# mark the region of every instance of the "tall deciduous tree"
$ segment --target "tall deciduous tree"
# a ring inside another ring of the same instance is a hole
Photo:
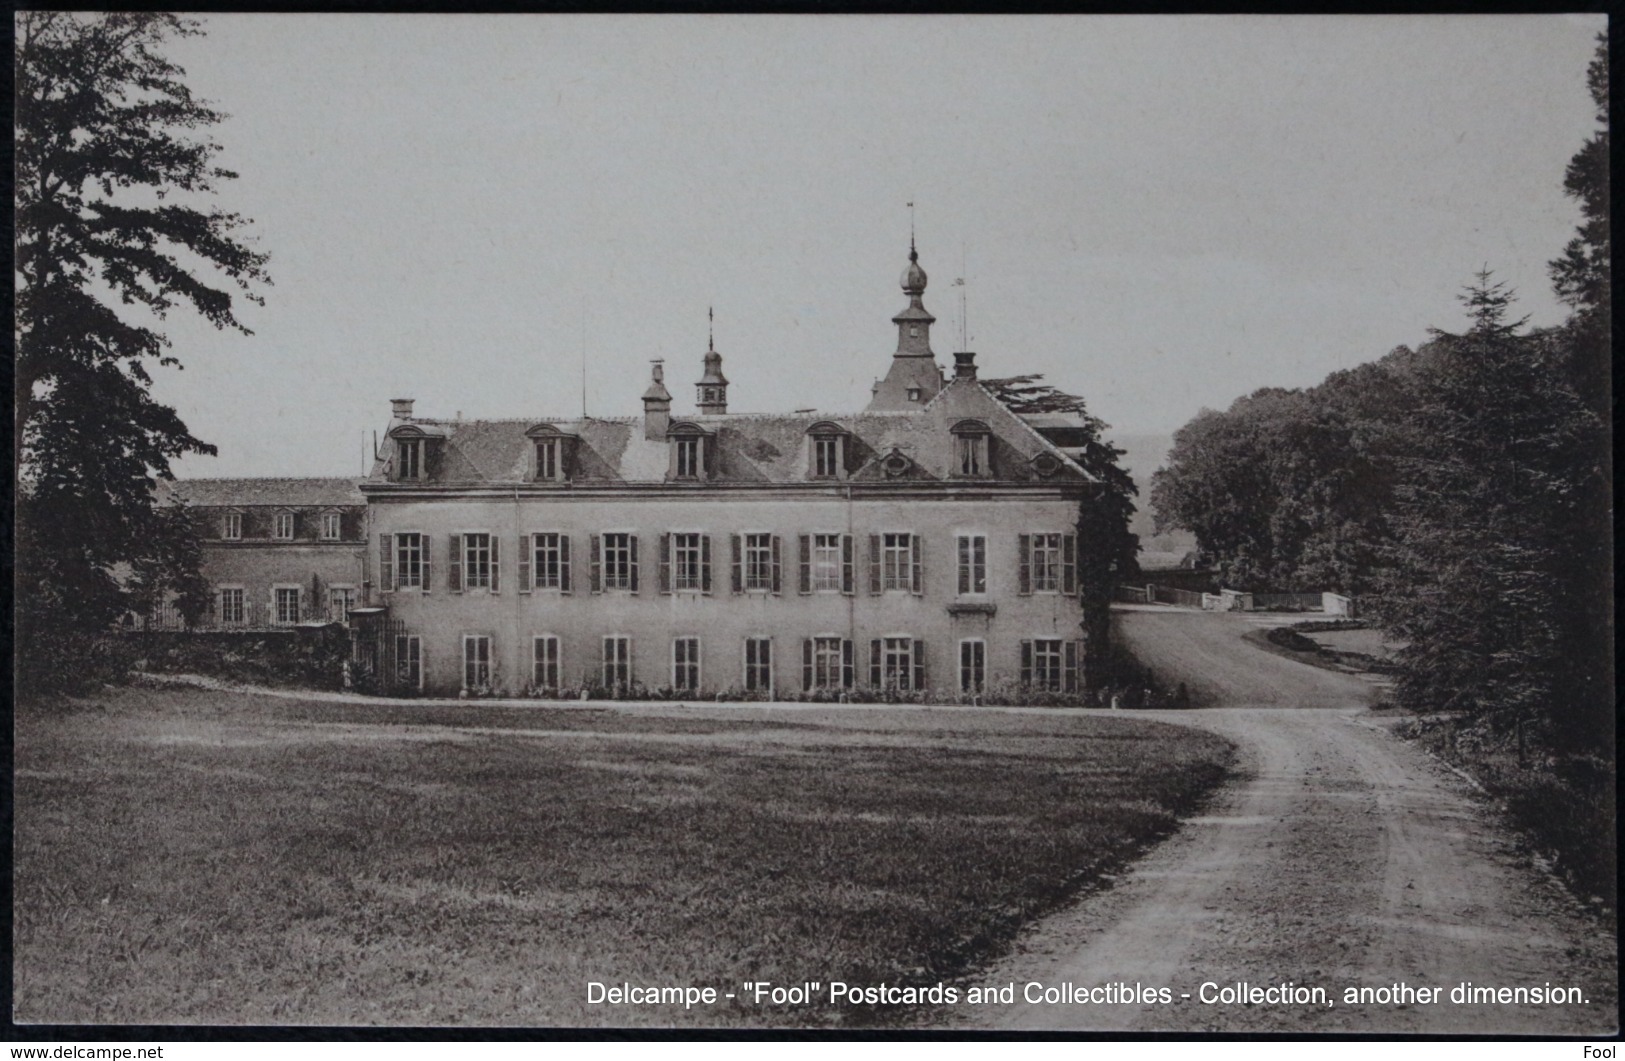
[[[196,546],[184,517],[155,506],[156,480],[170,478],[170,461],[184,454],[214,452],[150,393],[152,365],[179,365],[160,323],[175,308],[189,308],[217,327],[249,333],[234,312],[239,298],[259,302],[267,258],[242,234],[248,220],[210,204],[218,184],[236,175],[215,163],[220,147],[201,134],[225,116],[191,94],[181,69],[161,54],[167,41],[200,34],[199,24],[169,14],[28,12],[17,16],[15,49],[16,257],[17,351],[15,365],[14,473],[18,502],[18,602],[22,639],[46,627],[93,627],[108,622],[134,599],[178,586],[190,610],[203,601],[196,575]]]
[[[1138,536],[1129,531],[1138,489],[1131,476],[1118,462],[1125,452],[1104,439],[1105,423],[1087,412],[1084,399],[1043,382],[1041,373],[981,381],[1003,403],[1016,413],[1077,413],[1083,436],[1078,462],[1103,485],[1100,493],[1081,504],[1077,529],[1080,542],[1086,543],[1078,560],[1080,594],[1084,606],[1086,649],[1091,659],[1109,659],[1110,603],[1119,583],[1137,572]],[[1100,676],[1097,669],[1092,672],[1091,681]]]

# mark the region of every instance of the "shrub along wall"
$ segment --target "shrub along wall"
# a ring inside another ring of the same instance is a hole
[[[348,633],[344,627],[334,624],[280,631],[230,632],[145,632],[122,635],[136,651],[135,668],[159,672],[196,673],[248,683],[334,689],[343,687],[344,668],[350,649]]]

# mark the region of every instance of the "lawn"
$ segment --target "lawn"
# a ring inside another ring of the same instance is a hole
[[[321,703],[196,689],[130,687],[65,706],[20,705],[15,727],[14,1014],[18,1022],[631,1026],[808,1026],[906,1019],[898,1010],[721,1004],[707,1008],[587,1006],[587,982],[735,987],[743,981],[931,984],[967,972],[1008,944],[1017,928],[1114,870],[1175,825],[1224,774],[1232,748],[1215,736],[1147,721],[1050,713],[882,709],[572,708]]]

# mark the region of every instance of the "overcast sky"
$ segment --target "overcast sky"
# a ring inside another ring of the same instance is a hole
[[[1595,124],[1583,77],[1603,16],[1188,17],[208,16],[206,36],[171,47],[195,91],[231,115],[214,133],[241,179],[224,185],[220,204],[251,217],[275,279],[264,307],[244,307],[251,339],[174,318],[168,324],[185,371],[161,370],[157,390],[220,455],[181,462],[183,476],[354,474],[393,397],[415,397],[420,416],[537,417],[579,414],[605,415],[638,414],[650,358],[664,357],[679,411],[691,408],[711,304],[734,411],[860,410],[893,351],[912,200],[939,362],[961,346],[957,277],[966,276],[970,343],[985,376],[1036,372],[1078,394],[1120,434],[1163,433],[1261,386],[1302,386],[1464,322],[1454,295],[1485,263],[1517,288],[1534,325],[1561,321],[1545,272],[1579,219],[1560,189],[1565,165]]]

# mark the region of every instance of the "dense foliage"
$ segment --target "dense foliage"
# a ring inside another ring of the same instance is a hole
[[[1584,214],[1579,233],[1550,268],[1558,295],[1576,312],[1564,327],[1532,332],[1512,316],[1513,294],[1483,270],[1462,296],[1471,324],[1462,335],[1437,331],[1416,351],[1405,348],[1304,390],[1261,389],[1220,413],[1206,409],[1177,433],[1167,464],[1153,479],[1152,502],[1159,525],[1187,527],[1228,585],[1243,589],[1330,589],[1357,594],[1385,628],[1406,644],[1400,656],[1398,694],[1410,707],[1461,711],[1496,729],[1533,722],[1554,748],[1612,753],[1609,407],[1609,245],[1606,126],[1574,156],[1565,186]],[[1600,122],[1606,118],[1606,42],[1589,74]]]
[[[72,660],[57,649],[170,591],[179,593],[183,611],[194,614],[206,604],[192,527],[180,511],[156,505],[157,480],[170,478],[170,461],[187,453],[213,453],[213,447],[193,436],[176,412],[151,398],[150,365],[179,366],[160,322],[173,308],[188,307],[219,328],[247,332],[232,309],[237,296],[257,301],[267,256],[238,235],[247,220],[208,205],[216,184],[235,176],[214,163],[220,147],[196,134],[224,117],[189,92],[180,69],[159,53],[166,41],[200,33],[195,23],[162,13],[27,12],[18,16],[15,41],[16,325],[13,456],[17,503],[18,647],[25,683],[61,672]]]

